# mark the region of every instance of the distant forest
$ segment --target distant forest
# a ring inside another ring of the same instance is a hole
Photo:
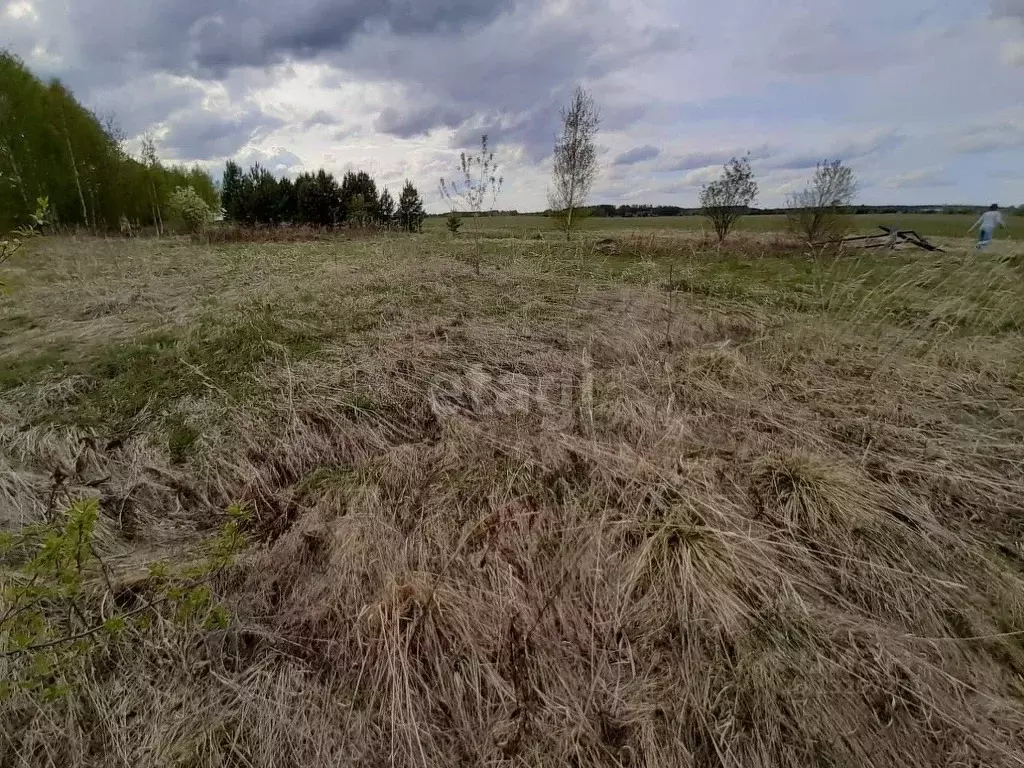
[[[666,205],[633,204],[623,205],[599,204],[585,207],[586,215],[597,218],[644,218],[655,217],[700,216],[705,214],[701,208]],[[839,207],[841,214],[977,214],[989,206],[983,205],[855,205]],[[552,216],[556,213],[550,209],[540,212],[521,212],[517,210],[497,210],[485,211],[484,215],[495,216],[539,215]],[[785,215],[790,212],[787,208],[754,208],[746,209],[746,215]],[[1001,208],[1007,215],[1024,215],[1024,205],[1014,207],[1008,206]],[[447,217],[449,212],[430,214],[431,217]],[[461,215],[472,215],[466,211]]]
[[[683,207],[667,205],[619,205],[602,204],[587,207],[588,215],[599,218],[631,218],[685,216],[703,216],[703,209],[696,207]],[[929,213],[952,214],[977,214],[988,205],[854,205],[840,207],[839,211],[843,214],[916,214]],[[790,210],[786,208],[758,208],[754,207],[746,210],[747,215],[786,215]],[[1011,206],[1003,208],[1005,213],[1024,215],[1024,204],[1015,208]],[[518,215],[518,211],[499,211],[492,214],[509,215]],[[545,210],[544,215],[553,215],[552,210]]]
[[[162,226],[169,199],[175,188],[191,186],[213,209],[220,208],[213,180],[202,168],[161,164],[151,143],[144,162],[130,157],[123,148],[124,137],[112,120],[103,120],[80,104],[59,80],[41,81],[16,57],[0,50],[0,233],[27,224],[45,199],[48,222],[53,227],[79,227],[94,231],[118,229],[125,220],[133,226]]]

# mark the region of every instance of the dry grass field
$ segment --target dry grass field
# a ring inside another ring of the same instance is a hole
[[[282,244],[199,246],[186,241],[37,239],[4,269],[10,292],[0,298],[0,526],[9,533],[0,576],[0,679],[44,681],[0,691],[0,764],[7,766],[946,766],[1021,766],[1024,755],[1024,250],[1005,240],[981,255],[951,240],[949,253],[807,253],[772,236],[739,238],[719,251],[684,233],[661,230],[569,244],[554,239],[388,236]],[[63,511],[84,498],[99,501],[89,566],[67,567],[58,590],[26,606],[25,547],[10,547],[21,531],[60,531]],[[204,600],[225,610],[216,622],[169,610],[182,596],[161,586],[205,557],[231,506],[247,509],[244,547],[203,580]],[[14,636],[26,614],[68,631],[46,645]]]

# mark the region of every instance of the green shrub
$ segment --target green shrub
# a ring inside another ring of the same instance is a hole
[[[186,231],[190,234],[201,234],[213,220],[213,213],[208,205],[192,187],[176,187],[169,201],[169,205],[172,215],[181,220]]]
[[[50,522],[24,527],[16,532],[0,532],[0,702],[7,707],[37,707],[77,689],[119,640],[135,646],[151,641],[159,642],[167,631],[224,628],[231,618],[210,587],[217,575],[230,566],[246,541],[242,529],[250,518],[246,507],[233,505],[217,535],[207,542],[201,555],[190,563],[150,562],[148,578],[121,582],[99,553],[96,531],[101,511],[95,499],[75,501],[67,511]]]
[[[35,211],[30,216],[32,230],[39,233],[45,233],[53,228],[55,221],[55,214],[51,208],[48,196],[42,196],[37,198]]]

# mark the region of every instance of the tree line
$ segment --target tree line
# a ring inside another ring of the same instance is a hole
[[[596,204],[587,208],[587,215],[597,218],[632,218],[686,216],[704,216],[704,209],[700,207],[686,207],[670,205],[632,204],[619,205],[609,204]],[[845,215],[856,215],[875,214],[880,215],[903,214],[977,214],[987,206],[955,205],[873,205],[859,204],[840,206],[840,212]],[[751,207],[745,212],[752,216],[775,216],[789,214],[789,207]],[[1016,207],[1005,208],[1004,212],[1020,215],[1024,215],[1024,204]],[[500,213],[500,215],[522,215],[513,211]],[[553,212],[549,209],[543,213],[550,216]]]
[[[246,226],[307,225],[321,227],[334,227],[342,224],[359,227],[399,228],[405,231],[421,231],[425,215],[423,201],[415,186],[407,179],[397,202],[386,187],[379,192],[376,182],[366,171],[348,171],[339,183],[334,175],[322,169],[315,173],[303,173],[293,181],[287,177],[279,179],[257,163],[245,172],[235,161],[227,161],[221,185],[221,202],[225,219]]]
[[[123,146],[124,136],[112,119],[102,119],[81,105],[59,80],[41,81],[13,54],[0,50],[0,232],[39,222],[44,227],[80,227],[95,231],[142,226],[161,228],[176,187],[191,187],[212,209],[220,205],[212,178],[200,167],[167,166],[159,161],[153,140],[144,141],[143,159],[130,158]]]

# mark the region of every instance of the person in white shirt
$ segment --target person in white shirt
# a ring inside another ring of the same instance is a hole
[[[975,249],[981,249],[987,246],[991,241],[997,227],[1006,227],[1005,223],[997,204],[993,204],[975,223],[968,232],[968,234],[979,228],[979,239]]]

